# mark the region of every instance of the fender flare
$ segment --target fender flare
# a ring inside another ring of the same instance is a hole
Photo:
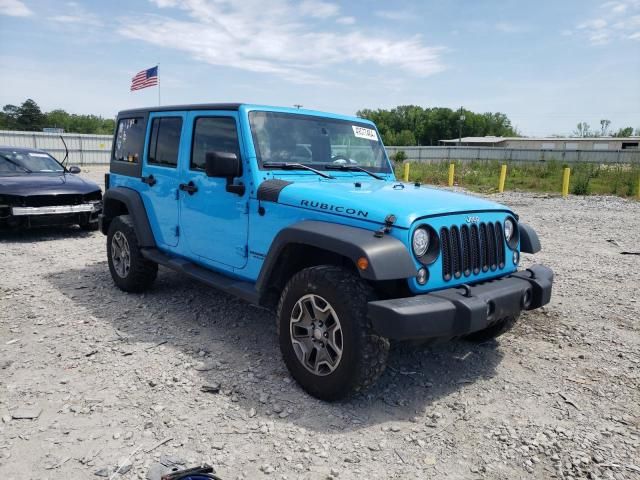
[[[125,205],[129,214],[132,218],[138,241],[140,247],[156,247],[156,244],[143,201],[139,193],[132,189],[124,187],[115,187],[107,190],[103,196],[103,211],[100,217],[100,229],[103,234],[107,234],[109,224],[112,219],[120,214],[117,205],[120,203]]]
[[[541,250],[541,244],[537,234],[533,228],[528,225],[520,223],[519,225],[520,247],[521,252],[534,254]]]
[[[358,259],[363,257],[368,260],[368,267],[364,270],[357,269],[362,278],[373,281],[404,279],[415,276],[417,269],[406,246],[398,239],[389,235],[375,237],[373,231],[356,227],[317,221],[301,221],[283,229],[275,237],[267,254],[255,286],[258,291],[264,291],[281,254],[287,245],[296,244],[307,245],[342,255],[350,259],[356,265]]]

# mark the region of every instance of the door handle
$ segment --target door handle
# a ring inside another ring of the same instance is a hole
[[[192,195],[198,191],[198,189],[196,185],[195,185],[193,181],[190,181],[186,184],[183,183],[179,184],[179,189],[186,192],[190,195]]]
[[[151,187],[155,185],[157,182],[157,181],[153,175],[151,173],[149,176],[145,177],[141,177],[141,181],[146,184],[147,184]]]

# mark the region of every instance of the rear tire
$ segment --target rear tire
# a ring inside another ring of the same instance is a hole
[[[374,332],[367,317],[367,303],[374,298],[372,288],[356,275],[341,267],[325,265],[308,268],[297,273],[290,279],[281,295],[277,311],[278,332],[280,347],[285,364],[294,378],[306,392],[320,399],[330,401],[337,400],[370,386],[384,371],[389,349],[389,341]]]
[[[487,328],[472,333],[465,336],[465,340],[477,343],[480,343],[499,337],[513,328],[517,322],[519,315],[505,318],[500,320]]]
[[[124,291],[137,293],[148,289],[157,277],[158,265],[144,258],[141,253],[132,219],[129,215],[115,217],[110,224],[107,236],[107,253],[110,272],[115,284]]]

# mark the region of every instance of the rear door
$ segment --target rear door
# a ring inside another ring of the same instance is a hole
[[[174,247],[178,244],[179,234],[179,204],[178,187],[180,182],[178,166],[181,153],[180,144],[182,139],[186,112],[159,112],[150,114],[142,173],[142,180],[144,184],[140,190],[158,246]]]
[[[234,153],[243,161],[241,138],[239,129],[237,112],[211,111],[194,111],[187,116],[190,133],[191,152],[188,161],[183,163],[182,182],[188,190],[181,191],[180,224],[185,243],[180,245],[184,252],[187,248],[189,257],[197,257],[202,261],[213,266],[242,268],[247,262],[248,214],[248,187],[242,195],[227,191],[227,179],[207,176],[205,172],[205,157],[207,152],[225,152]],[[245,183],[248,173],[245,168],[240,177],[231,179],[234,184]]]

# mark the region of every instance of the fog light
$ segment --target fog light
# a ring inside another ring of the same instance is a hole
[[[427,269],[423,267],[419,269],[416,276],[417,282],[421,285],[427,284],[426,283],[428,279],[428,273]]]
[[[519,253],[518,251],[514,251],[513,254],[513,263],[517,265],[519,261]]]

